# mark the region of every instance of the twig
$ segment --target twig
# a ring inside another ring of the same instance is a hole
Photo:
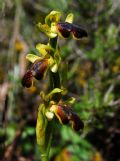
[[[120,99],[113,101],[108,105],[113,106],[120,106]]]
[[[10,58],[11,66],[13,63],[13,66],[16,60],[15,51],[15,42],[19,34],[20,26],[20,19],[21,9],[20,0],[15,0],[16,8],[14,21],[13,34],[10,41],[9,45],[8,58]]]
[[[12,160],[14,153],[15,150],[17,146],[22,133],[25,125],[25,121],[22,121],[20,125],[18,131],[17,129],[16,134],[12,144],[8,146],[6,150],[4,155],[4,159],[2,160],[8,161],[12,161]]]

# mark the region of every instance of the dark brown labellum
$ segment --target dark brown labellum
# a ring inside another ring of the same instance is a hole
[[[72,114],[71,118],[72,124],[72,126],[75,131],[79,131],[79,130],[84,128],[84,125],[80,118],[79,118],[77,114],[73,113]]]
[[[37,80],[41,80],[43,78],[45,71],[47,67],[47,59],[42,59],[44,60],[36,60],[31,68],[31,72],[32,70],[33,75]]]
[[[22,84],[23,86],[28,88],[31,87],[32,83],[33,76],[32,75],[32,71],[28,70],[25,74],[22,80]]]
[[[87,32],[84,28],[83,30],[83,27],[73,24],[66,22],[61,22],[57,24],[57,28],[60,34],[61,35],[65,38],[68,38],[70,35],[71,34],[75,37],[73,38],[80,39],[84,38],[88,36]]]
[[[47,68],[48,63],[47,59],[43,59],[41,60],[36,60],[30,69],[30,70],[27,71],[24,76],[22,80],[22,84],[23,86],[28,88],[31,87],[33,79],[34,76],[37,80],[41,80],[43,78],[45,71]]]
[[[86,31],[86,30],[81,27],[77,25],[74,25],[73,23],[72,30],[72,34],[73,34],[75,38],[80,39],[87,37],[88,35]]]
[[[72,122],[72,127],[75,131],[79,131],[79,130],[84,128],[84,124],[83,123],[77,114],[73,112],[71,108],[69,106],[63,105],[57,105],[56,108],[55,112],[56,110],[56,115],[63,124],[68,124],[66,123]]]
[[[57,108],[57,112],[56,110],[58,117],[59,115],[59,118],[63,124],[65,124],[69,123],[69,122],[68,118],[67,113],[63,108],[63,107],[58,105]]]
[[[65,38],[68,38],[70,35],[70,33],[72,29],[72,25],[71,24],[66,22],[64,23],[61,22],[57,24],[58,31],[59,31],[61,35]]]

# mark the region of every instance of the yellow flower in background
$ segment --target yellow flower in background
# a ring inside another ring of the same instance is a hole
[[[118,58],[115,60],[115,63],[112,67],[112,72],[115,73],[119,73],[120,71],[120,57],[116,57]]]
[[[16,51],[20,52],[24,50],[24,45],[22,41],[18,40],[16,40],[15,45],[15,47]]]
[[[94,156],[93,157],[92,161],[103,161],[103,160],[102,156],[100,152],[96,152]]]
[[[112,72],[114,73],[118,73],[120,70],[119,66],[115,65],[113,66],[112,67]]]
[[[55,158],[54,161],[72,161],[72,154],[68,149],[64,148]]]

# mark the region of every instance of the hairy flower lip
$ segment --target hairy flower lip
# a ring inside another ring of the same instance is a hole
[[[52,104],[51,111],[55,113],[55,114],[59,120],[61,124],[68,124],[69,122],[68,118],[65,112],[62,108],[62,106],[57,105],[59,106],[53,105]]]
[[[25,74],[22,80],[22,84],[23,86],[28,88],[31,87],[33,78],[32,71],[30,70],[28,70]]]
[[[57,23],[58,27],[60,27],[67,30],[67,31],[71,32],[72,30],[72,24],[68,22],[61,22]]]
[[[75,131],[79,131],[79,130],[84,128],[84,124],[83,123],[76,113],[73,113],[73,115],[71,117],[72,122],[72,126]]]
[[[74,37],[78,39],[81,39],[85,37],[88,37],[87,31],[84,29],[83,28],[83,27],[73,24],[72,29],[72,31],[71,31]]]
[[[22,80],[22,84],[23,86],[28,88],[31,87],[33,79],[34,76],[37,80],[41,80],[43,77],[47,68],[48,64],[48,60],[46,59],[41,59],[43,60],[40,59],[39,61],[39,59],[35,61],[31,67],[25,74]]]
[[[41,80],[42,79],[47,68],[48,63],[47,59],[44,59],[40,60],[36,60],[31,68],[31,70],[33,74],[33,75],[37,80]]]
[[[74,112],[72,110],[69,106],[65,105],[52,105],[50,109],[51,111],[55,113],[56,117],[59,119],[60,123],[65,124],[69,123],[70,122],[72,123],[72,127],[75,131],[79,131],[79,130],[84,128],[84,124],[83,123],[77,114]]]
[[[65,38],[67,38],[71,35],[69,34],[72,34],[74,38],[78,39],[82,39],[83,38],[88,37],[87,31],[81,26],[78,26],[78,25],[67,22],[59,22],[58,24],[57,22],[57,27],[58,33],[59,35]]]
[[[71,24],[67,22],[59,22],[57,25],[58,33],[64,37],[64,38],[68,38],[70,35],[70,31],[71,33],[72,28]]]

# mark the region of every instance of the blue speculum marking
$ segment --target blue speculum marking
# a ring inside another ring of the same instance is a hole
[[[39,69],[39,68],[42,63],[41,61],[39,62],[37,62],[37,63],[33,65],[32,70],[34,70],[36,73]]]

